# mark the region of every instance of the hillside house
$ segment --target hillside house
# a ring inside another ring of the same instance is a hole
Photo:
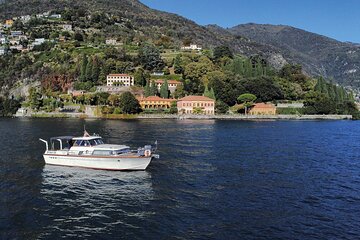
[[[134,77],[127,74],[109,74],[107,77],[107,86],[133,86],[134,84]]]
[[[65,24],[61,26],[63,31],[70,31],[68,32],[72,31],[72,25],[70,24]]]
[[[186,96],[186,97],[179,99],[177,103],[178,113],[181,114],[197,114],[214,115],[215,113],[215,100],[204,96]]]
[[[181,50],[186,50],[190,51],[194,50],[199,51],[203,49],[199,46],[195,44],[190,44],[189,46],[185,46],[181,47]]]
[[[168,83],[168,88],[171,93],[175,92],[177,86],[182,84],[182,82],[175,80],[169,80],[167,81]],[[160,80],[155,80],[155,84],[156,84],[159,91],[160,91],[161,86],[164,84],[165,80],[164,80],[158,79]]]
[[[105,42],[106,45],[120,45],[120,43],[116,41],[118,40],[114,39],[106,39]]]
[[[61,19],[62,17],[62,15],[60,14],[53,14],[49,16],[49,18],[56,19]]]
[[[9,27],[11,27],[13,25],[14,21],[11,19],[7,19],[9,20],[5,20],[5,25]]]
[[[42,44],[45,43],[46,39],[44,38],[36,38],[33,43],[34,46],[37,46]]]
[[[0,56],[5,55],[7,53],[7,49],[4,47],[0,47]]]
[[[276,115],[276,106],[274,104],[268,103],[256,103],[250,108],[249,113],[251,115]]]
[[[25,16],[20,16],[20,20],[24,23],[26,23],[31,20],[31,16],[29,15],[23,15]]]

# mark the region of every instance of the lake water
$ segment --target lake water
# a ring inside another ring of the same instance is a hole
[[[111,239],[360,239],[360,121],[242,121],[138,120],[126,121],[38,119],[0,119],[0,239],[56,239],[60,238]],[[113,143],[124,143],[137,147],[158,140],[160,159],[154,160],[145,172],[112,172],[45,166],[42,157],[45,146],[37,139],[61,135],[81,135],[84,123],[90,133],[96,132]]]

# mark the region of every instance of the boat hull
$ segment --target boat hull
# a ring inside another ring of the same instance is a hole
[[[43,156],[46,164],[53,165],[73,167],[78,167],[94,169],[103,170],[122,171],[141,170],[145,170],[148,166],[152,160],[152,156],[148,157],[119,157],[113,156],[109,157],[101,156],[82,156],[62,155],[48,154],[44,154]]]

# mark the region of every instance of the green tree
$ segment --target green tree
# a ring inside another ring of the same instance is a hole
[[[251,107],[254,103],[257,98],[255,95],[249,93],[245,93],[245,94],[240,95],[237,99],[238,102],[242,104],[243,104],[243,105],[245,109],[245,114],[247,114],[248,107]]]
[[[164,82],[161,86],[160,91],[160,96],[163,98],[168,98],[169,96],[169,95],[168,80],[167,82],[166,78]]]
[[[39,110],[42,105],[42,95],[34,88],[30,88],[29,91],[29,104],[31,108],[35,110]]]
[[[215,107],[215,112],[218,114],[226,114],[228,112],[229,108],[229,106],[225,103],[220,100],[218,100],[217,102],[216,100]]]
[[[78,32],[75,32],[74,36],[74,40],[81,42],[85,41],[84,40],[84,37],[82,33]]]
[[[145,69],[140,68],[138,69],[137,69],[134,75],[134,79],[135,85],[140,86],[144,86],[147,84],[147,80],[151,77],[150,76],[146,71],[143,70]]]
[[[92,82],[92,68],[93,66],[92,61],[91,59],[87,61],[86,69],[85,73],[85,77],[86,81],[88,81]]]
[[[108,102],[110,106],[118,106],[119,104],[119,96],[114,94],[112,94],[108,96],[107,102]]]
[[[106,83],[106,74],[104,68],[102,67],[99,74],[98,80],[98,84],[101,85]]]
[[[335,114],[337,110],[336,109],[336,102],[328,97],[324,93],[320,93],[315,91],[311,91],[306,94],[305,93],[304,106],[305,107],[304,112],[306,114]]]
[[[203,96],[208,97],[212,99],[216,100],[215,93],[214,94],[214,90],[212,87],[209,91],[208,86],[205,86],[205,88]]]
[[[124,92],[126,93],[121,94],[119,100],[119,107],[121,110],[121,112],[128,114],[135,114],[141,112],[141,108],[139,103],[138,101],[133,94],[129,92]]]
[[[264,102],[276,100],[283,99],[283,93],[279,85],[275,82],[273,77],[263,76],[261,77],[251,78],[242,80],[242,83],[246,90],[246,92],[251,93],[257,96],[260,101]]]
[[[218,60],[221,58],[226,57],[233,58],[233,54],[229,47],[227,46],[219,46],[215,48],[214,51],[213,55],[215,60],[217,61]]]
[[[152,79],[150,89],[150,96],[154,96],[158,94],[158,90],[157,86],[154,79],[153,81]]]
[[[145,70],[153,71],[156,70],[160,71],[164,68],[165,64],[161,57],[159,49],[154,46],[154,45],[147,43],[144,44],[144,45],[140,47],[138,54],[138,57],[139,61],[142,65]]]
[[[92,60],[92,61],[91,78],[92,82],[97,83],[99,82],[100,70],[101,72],[100,67],[100,61],[98,57],[97,56],[93,56],[95,57]]]
[[[96,93],[96,104],[99,105],[106,105],[108,103],[108,99],[110,95],[109,93],[105,92],[98,92],[100,93]]]
[[[184,85],[183,84],[179,84],[179,86],[178,84],[173,95],[174,98],[178,99],[184,97],[185,97],[186,93],[184,89]]]
[[[182,63],[183,64],[181,57],[181,56],[179,53],[177,56],[176,54],[176,58],[175,56],[173,67],[174,67],[174,72],[177,74],[182,74],[184,70],[183,67]]]
[[[172,101],[174,102],[171,102],[171,106],[169,110],[170,114],[177,114],[178,112],[177,106],[177,102],[176,101]]]
[[[147,81],[145,86],[144,89],[144,93],[145,97],[151,96],[150,81]]]
[[[81,66],[80,79],[81,82],[85,82],[86,80],[86,72],[88,61],[88,59],[86,55],[84,53],[82,56],[82,62]]]

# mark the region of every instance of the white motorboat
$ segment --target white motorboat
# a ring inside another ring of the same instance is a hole
[[[46,164],[73,167],[79,167],[103,170],[112,170],[116,171],[127,170],[145,170],[148,166],[153,158],[159,158],[159,155],[155,154],[157,147],[157,142],[155,142],[155,147],[148,145],[132,151],[129,146],[123,145],[105,144],[100,136],[96,135],[91,136],[85,131],[84,136],[78,137],[66,136],[54,137],[50,139],[50,147],[48,141],[41,139],[39,140],[46,144],[46,150],[43,156]]]

